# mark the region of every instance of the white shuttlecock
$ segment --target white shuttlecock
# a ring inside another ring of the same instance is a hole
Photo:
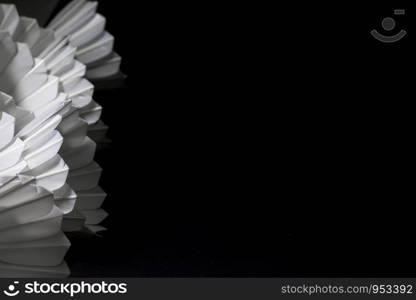
[[[94,86],[85,78],[86,66],[77,60],[86,58],[78,48],[91,44],[91,36],[101,39],[102,17],[93,18],[93,22],[88,19],[95,15],[95,6],[85,1],[75,1],[60,13],[48,29],[40,28],[34,19],[20,17],[13,5],[0,5],[0,277],[54,277],[67,276],[70,272],[63,261],[70,244],[62,232],[62,227],[68,231],[80,230],[84,224],[93,232],[101,230],[99,224],[107,215],[100,207],[106,195],[97,185],[102,169],[93,161],[96,145],[87,135],[88,129],[99,121],[102,108],[92,100]],[[76,5],[82,5],[82,19],[74,18],[72,14]],[[76,26],[77,22],[84,24],[81,28]],[[67,18],[77,20],[69,22]],[[92,24],[87,26],[82,21]]]
[[[74,0],[67,5],[64,9],[57,14],[46,28],[53,30],[57,36],[68,36],[70,45],[77,47],[76,58],[81,62],[87,66],[86,78],[93,80],[105,79],[117,75],[120,71],[121,57],[113,51],[114,41],[114,37],[109,33],[105,31],[106,20],[105,17],[97,13],[97,2],[82,0]]]

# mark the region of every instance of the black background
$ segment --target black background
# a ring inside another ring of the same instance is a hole
[[[124,88],[96,93],[95,97],[104,107],[103,119],[110,127],[111,147],[97,153],[97,160],[104,169],[101,185],[109,194],[104,207],[111,214],[104,223],[108,229],[101,238],[85,239],[75,238],[67,259],[75,276],[415,276],[413,219],[411,203],[414,199],[412,144],[414,123],[411,89],[414,70],[412,11],[406,2],[375,3],[298,3],[272,6],[222,2],[158,4],[152,7],[133,1],[99,1],[99,12],[107,17],[107,30],[116,37],[115,49],[123,58],[122,70],[127,76]],[[397,26],[408,30],[408,36],[397,44],[383,44],[373,39],[368,32],[375,28],[382,32],[381,19],[392,15],[395,8],[407,8],[406,16],[396,16]]]

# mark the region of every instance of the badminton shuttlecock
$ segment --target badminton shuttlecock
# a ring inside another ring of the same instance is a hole
[[[104,41],[101,35],[94,36],[89,31],[100,32],[102,25],[84,25],[95,13],[95,5],[85,1],[73,1],[58,17],[55,27],[47,29],[40,28],[34,19],[20,17],[13,5],[0,5],[0,277],[44,277],[67,276],[69,272],[63,260],[70,243],[62,232],[62,221],[65,214],[63,229],[70,231],[79,230],[85,224],[93,232],[101,230],[99,224],[107,215],[100,207],[106,195],[97,185],[102,169],[93,161],[96,145],[87,135],[88,129],[99,121],[102,108],[92,100],[93,85],[85,79],[86,66],[75,58],[80,58],[89,63],[98,61],[88,61],[82,54],[90,51],[80,52],[76,46],[90,45],[90,38],[83,39],[84,34]],[[81,4],[84,17],[74,22],[65,23],[67,17],[74,18],[69,12],[78,11]],[[76,205],[76,192],[79,199]],[[78,22],[84,26],[77,26]]]
[[[75,195],[65,183],[69,168],[58,153],[64,139],[57,129],[66,113],[70,111],[71,102],[65,93],[60,93],[57,86],[49,83],[56,79],[47,73],[44,61],[34,59],[27,44],[16,43],[8,32],[0,32],[0,90],[5,92],[0,92],[0,277],[66,276],[69,272],[62,260],[69,246],[69,242],[62,233],[61,226],[63,215],[71,210],[75,202]],[[54,201],[58,193],[61,197],[61,203]]]
[[[65,8],[55,16],[46,28],[53,30],[57,36],[64,37],[69,36],[69,44],[77,48],[76,55],[76,59],[87,66],[86,78],[93,80],[98,80],[107,78],[118,75],[120,70],[121,57],[113,51],[114,37],[109,33],[105,31],[106,20],[105,17],[97,13],[97,2],[82,0],[74,0],[68,4]]]

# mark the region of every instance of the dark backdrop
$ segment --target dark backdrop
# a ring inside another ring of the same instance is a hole
[[[375,28],[387,35],[379,23],[397,8],[408,8],[405,2],[355,4],[351,3],[284,5],[277,7],[245,7],[241,4],[207,3],[199,5],[183,4],[159,4],[153,9],[101,1],[99,10],[108,18],[108,28],[116,37],[116,48],[123,57],[123,70],[128,76],[125,89],[100,94],[104,108],[104,119],[110,126],[111,147],[98,156],[104,168],[103,185],[110,194],[105,206],[111,215],[105,223],[109,229],[102,239],[94,239],[74,247],[70,256],[75,275],[163,276],[415,276],[414,250],[408,191],[413,184],[407,172],[410,162],[409,118],[410,76],[414,59],[409,55],[413,48],[410,8],[405,17],[396,17],[397,27],[406,29],[410,35],[400,43],[388,45],[377,42],[368,33]]]
[[[111,147],[100,151],[96,159],[104,169],[101,185],[109,194],[104,207],[111,214],[103,224],[109,229],[100,237],[89,239],[75,238],[67,259],[75,276],[415,276],[412,215],[412,124],[410,88],[414,64],[412,10],[408,9],[405,17],[395,17],[398,27],[405,28],[410,34],[400,43],[388,45],[377,42],[369,34],[370,29],[381,29],[380,22],[397,8],[407,8],[408,3],[399,1],[364,3],[311,3],[247,6],[240,3],[159,4],[151,8],[132,1],[99,1],[99,12],[107,17],[107,28],[116,38],[115,49],[123,58],[122,68],[127,77],[123,88],[98,92],[95,97],[104,107],[103,119],[110,127]]]

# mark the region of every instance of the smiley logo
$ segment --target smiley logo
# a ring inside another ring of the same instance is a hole
[[[371,35],[376,39],[382,42],[387,43],[393,43],[398,41],[402,39],[407,33],[405,30],[400,30],[397,34],[393,35],[384,35],[380,33],[376,30],[375,29],[371,31]],[[388,32],[392,31],[396,26],[396,22],[393,18],[389,17],[387,17],[382,20],[382,26],[385,31]],[[405,10],[401,9],[398,9],[394,11],[395,16],[396,15],[405,15]]]
[[[17,296],[20,292],[20,291],[16,289],[16,285],[20,284],[19,283],[18,281],[15,281],[14,284],[9,285],[7,290],[4,290],[3,293],[8,296],[11,297]]]

